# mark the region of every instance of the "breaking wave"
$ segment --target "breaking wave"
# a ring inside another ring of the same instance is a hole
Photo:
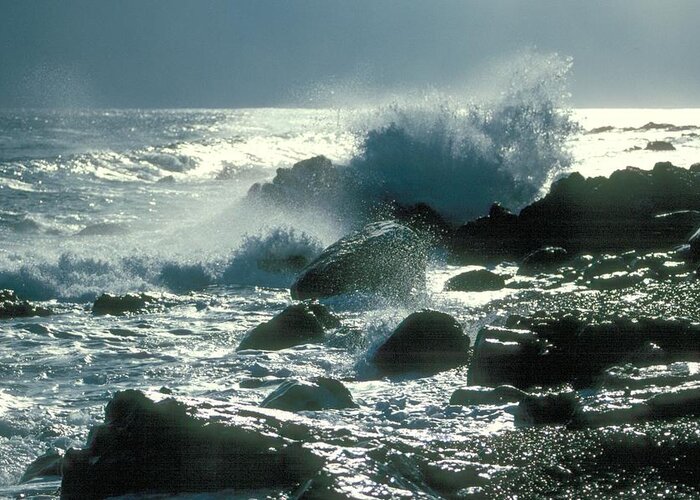
[[[492,202],[499,201],[516,208],[532,201],[544,184],[571,164],[571,156],[566,147],[566,139],[578,129],[567,108],[566,76],[572,61],[555,55],[545,56],[528,53],[510,65],[509,72],[498,95],[476,102],[438,93],[397,101],[381,107],[362,118],[359,152],[348,165],[331,174],[327,168],[281,170],[269,189],[264,186],[252,189],[252,194],[272,195],[273,201],[294,204],[301,200],[326,208],[335,200],[335,210],[342,214],[351,205],[365,215],[386,201],[406,205],[427,203],[449,219],[459,221],[484,213]]]

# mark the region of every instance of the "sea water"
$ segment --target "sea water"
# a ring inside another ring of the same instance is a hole
[[[263,373],[281,379],[322,375],[343,379],[360,408],[349,410],[315,412],[307,417],[324,425],[349,428],[372,437],[384,456],[404,452],[410,469],[411,454],[423,449],[456,460],[477,460],[464,443],[513,429],[513,414],[500,408],[472,409],[447,405],[453,389],[466,385],[466,369],[454,369],[428,378],[376,379],[364,360],[405,316],[424,306],[450,313],[473,338],[480,327],[516,312],[527,313],[560,301],[592,306],[604,302],[632,314],[652,305],[662,314],[697,314],[694,284],[687,284],[685,296],[662,288],[608,294],[577,290],[572,285],[544,286],[534,278],[523,286],[492,292],[443,292],[444,281],[466,268],[448,264],[437,254],[430,263],[427,288],[416,302],[407,304],[362,297],[340,297],[325,301],[345,325],[323,343],[273,352],[236,354],[235,350],[244,333],[292,303],[288,288],[294,276],[258,267],[262,256],[314,255],[363,221],[332,213],[332,204],[321,208],[250,207],[246,194],[252,183],[270,181],[278,170],[310,156],[323,155],[403,202],[429,202],[458,224],[486,212],[491,198],[512,201],[514,211],[543,192],[552,180],[574,170],[586,176],[605,175],[630,165],[649,170],[659,160],[685,167],[700,161],[700,109],[575,109],[567,113],[549,103],[506,101],[474,111],[464,106],[389,106],[383,109],[86,110],[2,110],[0,114],[0,288],[14,289],[21,298],[39,302],[55,311],[51,317],[0,320],[0,497],[39,493],[54,496],[60,481],[28,485],[17,485],[27,465],[46,450],[84,446],[88,430],[102,421],[105,405],[116,391],[131,388],[154,392],[164,387],[181,397],[239,405],[258,405],[275,386],[243,389],[240,382]],[[351,496],[430,496],[430,492],[415,491],[392,466],[378,471],[376,463],[350,449],[336,455],[339,493]],[[91,304],[100,293],[141,292],[165,293],[169,304],[157,311],[120,317],[92,315]],[[491,168],[502,169],[529,188],[523,192],[497,185]],[[672,142],[675,151],[645,151],[648,141]],[[432,157],[434,165],[421,165],[405,155],[408,144],[423,162]],[[518,268],[505,262],[499,270],[514,276]]]

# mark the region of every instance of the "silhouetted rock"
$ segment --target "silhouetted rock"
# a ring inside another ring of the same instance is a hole
[[[523,389],[539,386],[554,386],[566,383],[579,387],[592,387],[604,376],[606,368],[630,362],[643,362],[666,363],[675,361],[700,359],[700,326],[685,319],[639,318],[632,320],[625,317],[602,321],[584,321],[567,315],[561,318],[538,317],[529,319],[518,317],[508,322],[511,327],[485,327],[480,330],[475,341],[469,372],[469,385],[492,386],[507,384]]]
[[[237,350],[252,349],[275,350],[283,349],[297,345],[318,341],[323,338],[324,329],[316,314],[307,304],[296,304],[288,307],[269,321],[261,324],[249,331],[238,346]]]
[[[266,408],[272,408],[295,412],[300,411],[317,411],[327,409],[336,409],[353,408],[357,406],[354,402],[348,389],[339,381],[323,377],[318,377],[308,381],[300,381],[292,380],[286,381],[265,398],[261,405]]]
[[[426,256],[424,243],[413,230],[392,221],[383,221],[367,225],[362,229],[343,238],[327,248],[299,275],[291,287],[292,297],[296,299],[319,298],[354,292],[374,292],[393,297],[403,297],[423,288],[425,283]]]
[[[485,269],[478,269],[480,270],[467,271],[453,277],[448,280],[445,285],[445,290],[450,291],[466,291],[464,292],[480,291],[499,290],[505,287],[505,281],[504,277]]]
[[[93,314],[100,315],[121,315],[129,313],[137,313],[146,311],[163,305],[160,297],[146,293],[129,293],[122,295],[116,295],[104,293],[95,300],[92,309]]]
[[[535,274],[543,272],[550,272],[555,270],[569,259],[569,255],[567,251],[560,247],[543,247],[529,254],[524,258],[519,270],[519,274]]]
[[[521,425],[537,425],[560,424],[567,424],[577,418],[580,411],[580,404],[575,392],[563,392],[559,393],[540,395],[527,394],[520,402],[515,417],[516,424]]]
[[[450,399],[450,405],[498,405],[519,402],[528,394],[523,391],[507,384],[493,388],[483,387],[472,387],[465,389],[458,389],[454,391]]]
[[[87,448],[82,450],[69,449],[64,458],[61,498],[68,500],[77,499],[94,499],[138,493],[158,493],[201,492],[217,490],[293,486],[315,474],[321,464],[310,452],[298,446],[289,445],[264,420],[240,415],[236,421],[238,426],[216,421],[205,421],[192,415],[192,409],[171,398],[155,403],[139,391],[127,390],[116,394],[106,407],[105,423],[90,432]]]
[[[0,319],[14,318],[19,317],[46,316],[52,314],[51,310],[43,307],[32,304],[30,302],[20,299],[13,290],[2,289],[4,290],[0,290]]]
[[[396,206],[393,211],[393,217],[400,223],[410,228],[435,243],[443,243],[447,241],[453,229],[451,225],[434,209],[425,203],[419,203],[411,206]]]
[[[539,248],[546,246],[562,247],[572,254],[585,252],[622,251],[635,248],[642,250],[667,249],[684,242],[700,223],[694,212],[700,210],[700,172],[677,167],[667,163],[657,163],[650,172],[630,167],[615,172],[608,178],[598,177],[586,179],[576,172],[553,183],[548,194],[543,198],[524,208],[519,215],[503,219],[490,216],[471,221],[455,231],[452,250],[456,259],[464,263],[498,259],[518,259]]]
[[[372,357],[370,361],[384,373],[416,372],[433,373],[453,368],[465,364],[468,360],[469,338],[464,332],[460,324],[450,315],[432,310],[424,310],[412,314],[402,321],[384,343],[380,345]]]
[[[645,150],[656,151],[671,151],[677,149],[670,142],[664,141],[650,141],[645,148]]]

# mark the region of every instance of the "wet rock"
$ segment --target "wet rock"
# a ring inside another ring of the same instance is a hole
[[[246,349],[278,350],[302,344],[316,342],[322,339],[324,334],[324,329],[317,316],[307,304],[296,304],[288,307],[269,321],[258,325],[247,333],[237,348],[238,351]]]
[[[138,391],[128,390],[116,394],[107,406],[104,424],[93,429],[90,434],[87,448],[81,450],[69,449],[64,458],[61,497],[66,500],[79,499],[95,499],[129,494],[150,493],[206,492],[233,488],[292,487],[315,474],[320,465],[319,461],[303,448],[288,444],[264,420],[239,415],[237,425],[221,422],[204,420],[192,415],[194,410],[172,399],[154,402]]]
[[[607,178],[600,177],[590,178],[574,173],[553,183],[548,194],[543,198],[527,206],[517,215],[504,219],[485,217],[469,222],[455,231],[455,240],[452,248],[456,261],[463,262],[509,258],[519,259],[538,248],[549,246],[563,247],[571,254],[587,252],[622,251],[634,248],[648,250],[667,249],[684,242],[698,225],[694,220],[693,212],[700,210],[700,172],[684,169],[663,161],[656,164],[651,171],[629,168],[616,171]]]
[[[464,332],[460,324],[450,315],[432,310],[423,310],[412,314],[402,321],[384,343],[380,345],[371,358],[371,362],[383,372],[389,374],[393,373],[410,372],[433,373],[453,368],[465,364],[468,360],[469,338]]]
[[[543,272],[550,272],[556,269],[565,263],[569,258],[568,252],[564,248],[558,247],[543,247],[527,255],[523,260],[522,264],[519,269],[519,274],[531,275]]]
[[[504,277],[485,269],[478,269],[480,270],[467,271],[451,278],[445,283],[445,291],[455,291],[474,292],[495,290],[499,290],[505,287],[505,281]]]
[[[353,400],[350,392],[339,380],[322,377],[318,377],[308,381],[289,380],[284,382],[261,402],[264,408],[272,408],[295,412],[300,411],[318,411],[326,409],[340,409],[357,407]]]
[[[700,381],[700,362],[676,362],[668,364],[655,364],[648,366],[636,366],[630,363],[609,368],[604,373],[601,379],[601,385],[607,388],[616,389],[638,389],[646,387],[669,387],[676,386],[693,381]]]
[[[420,203],[410,206],[396,206],[393,211],[393,216],[396,221],[410,228],[426,239],[436,243],[441,243],[446,242],[452,231],[452,227],[435,209],[424,203]]]
[[[686,416],[695,416],[700,415],[700,387],[684,387],[661,393],[654,396],[647,401],[647,404],[650,409],[651,418],[658,419],[663,419],[676,418]]]
[[[676,149],[673,144],[667,141],[651,141],[646,145],[645,150],[656,151],[672,151]]]
[[[543,374],[541,359],[546,351],[546,344],[539,339],[531,332],[524,330],[485,327],[480,330],[475,341],[472,358],[468,374],[469,385],[497,386],[502,385],[512,385],[521,389],[526,389],[534,385],[539,385]]]
[[[137,313],[149,310],[162,304],[160,297],[146,293],[128,293],[124,295],[116,295],[105,293],[96,299],[92,307],[93,314],[100,315],[123,315],[129,313]]]
[[[0,319],[4,319],[21,317],[46,316],[52,314],[51,310],[43,307],[32,304],[28,301],[20,300],[14,291],[5,289],[0,291]]]
[[[64,453],[62,450],[56,449],[51,449],[32,462],[27,468],[20,480],[20,483],[24,483],[37,478],[52,476],[60,476]]]
[[[519,402],[528,394],[523,391],[507,384],[493,388],[483,387],[471,387],[467,389],[458,389],[454,391],[450,399],[450,405],[462,405],[466,406],[473,405],[500,405]]]
[[[648,276],[641,272],[634,272],[630,273],[624,272],[616,272],[594,277],[587,283],[588,287],[595,290],[616,290],[631,287],[640,283]]]
[[[291,287],[291,296],[296,299],[312,299],[356,292],[371,292],[399,298],[404,297],[424,287],[425,281],[426,259],[424,244],[414,231],[393,221],[383,221],[367,225],[362,229],[343,238],[324,250],[297,278]]]
[[[545,317],[533,318],[516,317],[507,323],[517,328],[484,327],[478,333],[469,370],[469,385],[495,386],[507,383],[524,390],[534,386],[553,386],[565,383],[572,384],[576,387],[590,387],[598,384],[606,369],[629,362],[642,363],[666,363],[678,361],[695,361],[700,359],[700,326],[685,319],[641,318],[637,319],[621,318],[605,321],[583,321],[570,315],[558,319]]]
[[[534,425],[567,424],[577,418],[580,411],[580,402],[574,392],[562,392],[542,395],[526,395],[520,402],[515,417],[516,425]]]
[[[309,309],[316,317],[319,322],[324,328],[328,329],[339,328],[341,325],[340,319],[330,311],[327,307],[322,304],[315,302],[307,304]]]

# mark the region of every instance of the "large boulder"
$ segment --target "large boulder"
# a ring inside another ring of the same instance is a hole
[[[291,296],[296,299],[310,299],[326,297],[355,292],[369,292],[378,293],[391,297],[401,298],[423,288],[425,283],[426,253],[423,242],[414,231],[393,221],[382,221],[367,225],[361,230],[346,236],[324,250],[297,278],[291,287]]]
[[[464,364],[468,361],[469,347],[469,338],[464,332],[460,324],[450,315],[432,310],[424,310],[412,314],[402,321],[384,343],[380,345],[371,358],[371,362],[384,373],[391,374],[407,372],[433,373],[453,368]]]
[[[60,498],[67,500],[79,499],[86,500],[140,493],[157,493],[200,492],[230,489],[292,487],[314,475],[320,464],[309,452],[286,441],[258,418],[251,419],[241,415],[236,426],[222,422],[204,420],[192,415],[194,410],[171,398],[156,403],[139,391],[127,390],[116,394],[106,407],[104,424],[90,431],[87,448],[81,450],[69,449],[63,460],[63,475]]]
[[[237,350],[251,349],[278,350],[302,344],[317,342],[323,338],[324,332],[323,323],[332,324],[332,316],[324,307],[317,304],[312,306],[305,304],[296,304],[288,307],[269,321],[262,323],[248,332],[238,346]]]
[[[289,380],[284,382],[269,395],[265,399],[260,406],[294,412],[299,411],[317,411],[327,409],[336,409],[353,408],[357,406],[353,401],[351,392],[338,380],[322,377],[318,377],[308,381]]]
[[[5,289],[0,291],[0,319],[22,317],[43,316],[47,316],[51,314],[50,310],[46,308],[32,304],[28,301],[20,300],[14,291]]]
[[[445,291],[455,291],[474,292],[500,290],[505,287],[505,278],[502,276],[486,269],[479,269],[461,273],[451,278],[445,283]]]

